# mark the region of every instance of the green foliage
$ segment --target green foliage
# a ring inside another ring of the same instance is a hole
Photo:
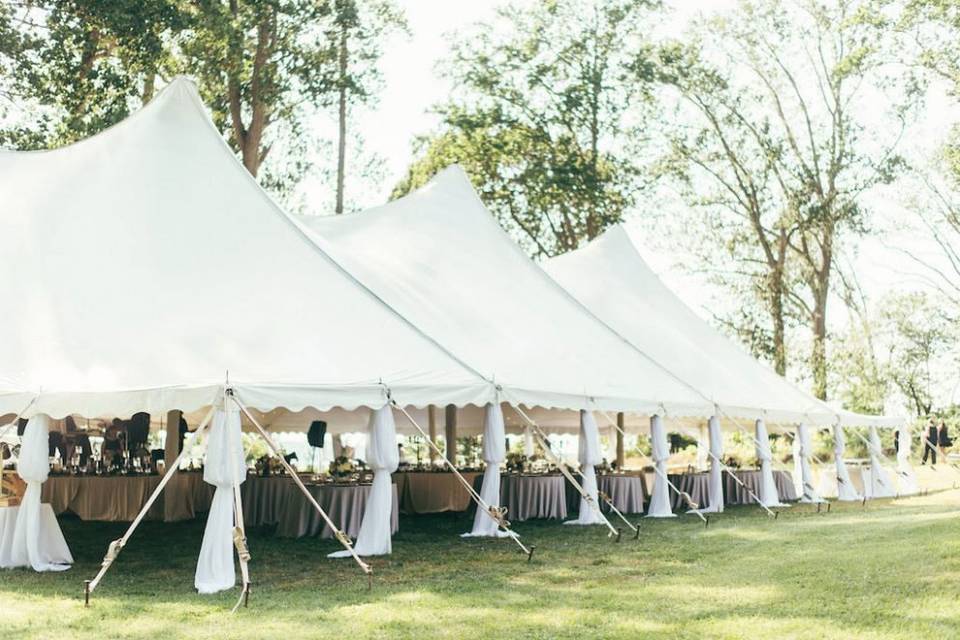
[[[680,95],[676,110],[666,112],[664,125],[669,134],[669,149],[658,165],[660,176],[673,178],[699,217],[691,241],[703,260],[715,265],[717,240],[726,248],[728,264],[715,266],[716,279],[739,291],[751,291],[767,315],[766,329],[773,337],[773,361],[777,371],[786,372],[786,330],[792,320],[808,325],[811,335],[810,371],[816,396],[827,397],[827,313],[837,252],[844,241],[868,231],[871,212],[862,205],[862,193],[897,176],[905,165],[896,151],[907,115],[916,102],[909,75],[888,60],[892,38],[884,3],[870,0],[837,0],[826,5],[810,1],[782,3],[771,0],[744,0],[734,12],[700,23],[686,42],[666,45],[660,49],[661,80]],[[869,127],[863,114],[876,111],[879,103],[889,109],[890,127]]]
[[[21,148],[38,148],[63,145],[96,133],[122,119],[134,108],[150,97],[155,77],[168,59],[167,37],[183,25],[183,15],[174,0],[104,0],[97,2],[39,0],[35,2],[10,5],[7,22],[15,33],[2,35],[3,47],[13,52],[12,62],[6,72],[11,94],[19,101],[43,106],[43,118],[27,126],[4,131],[5,142]]]
[[[439,133],[420,141],[420,157],[393,195],[399,196],[423,183],[439,169],[454,162],[462,164],[501,223],[534,255],[549,256],[571,250],[619,221],[634,202],[641,180],[633,143],[639,139],[651,99],[653,74],[649,69],[645,78],[628,75],[649,48],[643,35],[650,30],[650,14],[659,4],[642,0],[557,0],[527,7],[511,6],[499,10],[497,24],[479,25],[473,32],[456,37],[453,58],[445,70],[458,87],[454,100],[438,108],[445,120]]]

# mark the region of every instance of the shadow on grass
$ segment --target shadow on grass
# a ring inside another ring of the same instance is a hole
[[[957,527],[960,491],[924,497],[835,506],[829,515],[797,504],[774,521],[755,508],[739,506],[713,518],[708,529],[691,516],[670,520],[642,520],[640,539],[611,543],[601,527],[566,527],[554,522],[518,522],[516,529],[538,549],[531,565],[509,540],[461,539],[471,520],[462,515],[402,517],[392,556],[370,559],[376,573],[372,592],[351,560],[327,560],[325,554],[338,548],[334,541],[314,539],[282,540],[260,530],[250,532],[254,589],[251,608],[229,616],[238,592],[199,597],[191,590],[204,522],[145,523],[130,542],[94,596],[90,610],[82,607],[82,581],[95,575],[107,543],[122,534],[125,525],[61,520],[77,564],[64,574],[0,573],[0,607],[8,632],[33,637],[142,637],[405,637],[485,638],[490,637],[700,637],[881,638],[958,637]]]

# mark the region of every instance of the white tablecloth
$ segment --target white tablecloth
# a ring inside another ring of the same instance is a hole
[[[50,504],[42,503],[40,514],[40,533],[39,548],[42,560],[49,564],[73,564],[73,559]],[[0,507],[0,568],[12,568],[16,566],[27,566],[23,562],[15,563],[13,556],[13,546],[14,534],[20,507]]]

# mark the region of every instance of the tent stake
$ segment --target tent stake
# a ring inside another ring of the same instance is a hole
[[[532,550],[528,548],[519,540],[519,536],[512,531],[509,523],[505,517],[505,510],[491,507],[477,492],[470,483],[460,473],[455,466],[437,446],[423,429],[407,411],[393,399],[388,390],[388,396],[391,406],[399,410],[429,444],[429,445],[449,468],[467,491],[479,509],[483,509],[497,524],[499,528],[503,529],[528,557],[532,557]]]
[[[85,607],[89,607],[90,599],[90,586],[91,580],[84,580],[85,603]]]
[[[368,583],[372,578],[372,568],[360,558],[346,534],[333,522],[325,511],[319,504],[314,496],[309,492],[297,473],[281,454],[273,440],[241,401],[234,389],[228,395],[260,434],[270,450],[277,456],[280,462],[296,485],[325,522],[334,532],[336,538],[351,555],[354,560],[368,578]]]
[[[89,604],[90,595],[95,590],[118,555],[155,502],[179,467],[180,462],[199,435],[206,429],[214,415],[216,402],[214,402],[205,418],[185,443],[181,452],[174,461],[125,533],[121,538],[111,542],[103,560],[99,571],[93,580],[85,581],[85,604]]]
[[[529,546],[529,550],[527,553],[527,559],[528,565],[532,560],[532,559],[535,549],[535,545],[531,545]]]
[[[602,512],[595,499],[586,492],[581,485],[574,477],[567,465],[550,449],[549,442],[541,428],[521,409],[519,404],[515,401],[509,405],[531,428],[536,438],[540,441],[540,445],[547,457],[551,460],[587,503],[597,514],[609,530],[608,537],[618,536],[617,531]]]

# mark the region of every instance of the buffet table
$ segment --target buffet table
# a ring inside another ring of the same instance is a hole
[[[73,513],[83,520],[128,522],[133,520],[161,481],[160,475],[129,476],[78,476],[50,476],[42,487],[42,501],[50,504],[57,515],[67,512]],[[177,472],[146,515],[147,519],[164,520],[166,497],[172,499],[172,509],[167,520],[182,520],[191,519],[209,510],[214,488],[203,481],[203,474],[199,472]]]
[[[700,510],[709,506],[709,473],[697,473],[668,474],[669,481],[680,491],[687,493]],[[670,497],[671,509],[675,511],[680,510],[686,510],[690,508],[685,499],[675,491],[670,489]],[[655,478],[655,482],[660,478]]]
[[[42,501],[50,504],[56,514],[71,512],[75,514],[82,520],[115,521],[128,522],[135,518],[161,480],[161,476],[50,476],[42,487]],[[148,512],[147,519],[162,520],[164,511],[162,501],[158,500]]]
[[[726,504],[757,504],[755,500],[746,489],[729,476],[730,472],[724,472],[724,492]],[[792,476],[788,471],[774,470],[773,474],[778,494],[781,502],[796,501],[798,497]],[[761,480],[761,472],[757,470],[740,470],[733,472],[755,495],[759,496]]]
[[[421,514],[451,511],[465,511],[470,508],[472,501],[470,494],[453,472],[428,472],[409,471],[393,473],[393,478],[398,491],[401,511],[408,514]],[[474,471],[461,472],[466,482],[472,482],[483,473]]]
[[[371,485],[367,484],[334,484],[307,484],[306,488],[327,514],[348,536],[355,539],[359,533]],[[318,536],[322,538],[334,538],[334,532],[321,517],[315,508],[293,482],[288,480],[280,511],[277,536],[295,538],[310,536]],[[399,530],[397,485],[393,483],[393,504],[391,514],[391,533],[395,533]]]
[[[568,511],[567,509],[564,477],[559,474],[540,475],[504,474],[501,478],[501,506],[507,508],[507,520],[519,522],[530,519],[566,519]]]

